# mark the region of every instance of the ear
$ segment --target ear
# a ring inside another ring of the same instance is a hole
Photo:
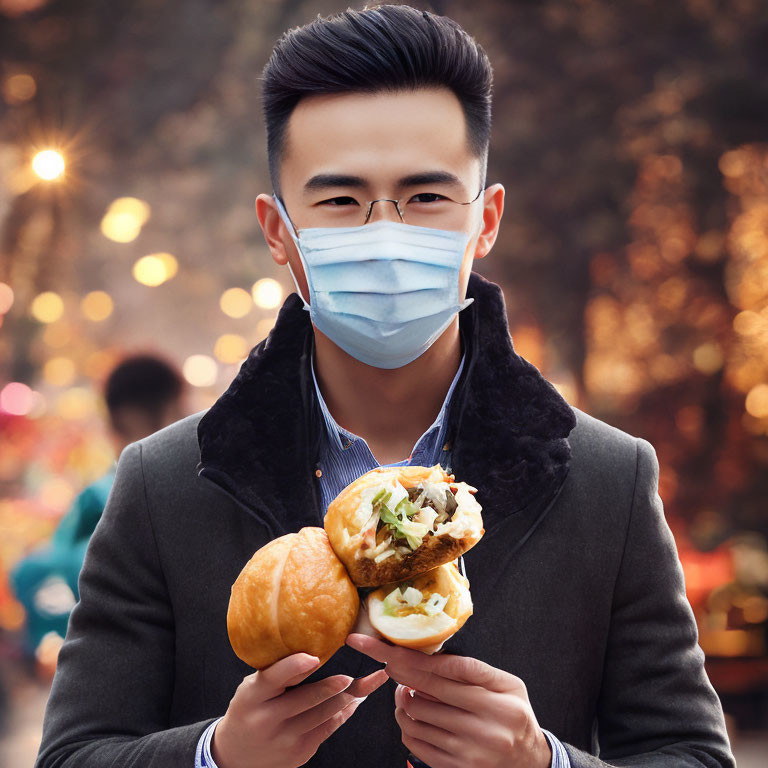
[[[492,248],[497,238],[504,206],[505,189],[501,183],[496,183],[487,188],[484,192],[483,224],[476,244],[474,258],[479,259],[484,257]]]
[[[257,217],[274,261],[281,266],[288,265],[292,273],[294,282],[297,286],[299,292],[302,297],[309,296],[306,274],[296,246],[286,224],[281,217],[274,199],[271,195],[261,193],[256,199],[255,204]]]
[[[255,202],[256,214],[272,256],[275,262],[280,265],[286,265],[288,261],[288,250],[291,246],[295,247],[289,232],[278,211],[273,196],[263,193],[258,195]]]

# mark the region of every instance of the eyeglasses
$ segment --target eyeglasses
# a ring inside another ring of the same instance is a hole
[[[374,204],[378,202],[388,202],[394,204],[399,220],[403,223],[411,225],[450,230],[460,230],[467,224],[463,208],[475,202],[488,187],[484,186],[471,201],[462,202],[442,193],[424,192],[397,199],[381,198],[363,202],[353,196],[347,195],[326,199],[308,208],[303,216],[305,227],[342,227],[363,225],[368,223],[372,214]]]

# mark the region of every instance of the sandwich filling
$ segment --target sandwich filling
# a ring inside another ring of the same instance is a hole
[[[436,592],[416,589],[408,582],[403,582],[390,592],[383,600],[370,598],[369,603],[369,616],[372,625],[387,637],[405,640],[419,639],[443,632],[455,627],[455,619],[446,613],[444,609],[450,597]]]
[[[427,480],[411,488],[405,488],[396,478],[363,490],[356,518],[360,528],[361,543],[359,555],[373,559],[377,564],[389,557],[401,559],[416,550],[428,536],[450,535],[456,538],[477,534],[480,506],[472,495],[476,489],[464,483],[434,482]]]
[[[382,602],[382,612],[387,616],[402,617],[415,614],[434,616],[443,611],[450,596],[444,596],[437,592],[431,592],[427,589],[421,591],[410,584],[409,580],[401,583],[386,596]]]

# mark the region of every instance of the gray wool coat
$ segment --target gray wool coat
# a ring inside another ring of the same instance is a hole
[[[472,272],[467,293],[476,301],[458,315],[470,353],[447,414],[446,467],[477,488],[486,534],[464,557],[475,613],[445,645],[445,652],[471,655],[524,680],[538,722],[564,742],[574,768],[605,766],[735,766],[718,698],[707,677],[677,553],[658,492],[659,465],[652,445],[570,406],[532,364],[515,353],[499,286]],[[80,580],[80,600],[72,614],[52,688],[36,768],[193,768],[196,742],[207,725],[224,712],[241,679],[252,672],[230,649],[225,620],[231,585],[253,552],[278,535],[323,522],[316,470],[321,426],[309,368],[312,326],[295,292],[286,298],[272,333],[253,349],[227,391],[212,405],[124,448],[104,513],[89,544]],[[307,765],[322,767],[404,768],[407,753],[394,717],[393,680],[370,695],[350,720],[323,743]],[[305,682],[341,672],[360,677],[381,665],[345,645]]]

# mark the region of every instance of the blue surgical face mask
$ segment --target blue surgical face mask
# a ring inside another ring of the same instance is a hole
[[[472,297],[459,303],[459,272],[471,235],[461,231],[444,230],[384,220],[357,226],[300,229],[296,237],[292,222],[280,200],[274,196],[280,213],[297,247],[305,272],[309,293],[309,302],[303,296],[292,270],[291,274],[313,324],[339,347],[358,360],[374,367],[389,369],[402,367],[421,356],[447,328],[456,314],[474,302]]]

